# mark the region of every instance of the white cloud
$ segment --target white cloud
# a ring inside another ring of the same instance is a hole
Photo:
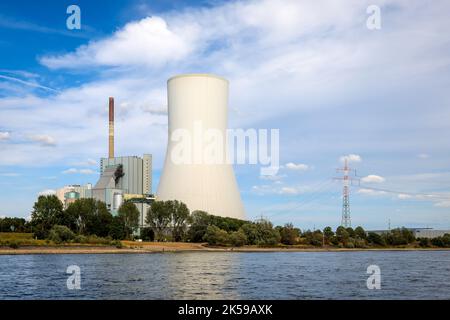
[[[170,28],[165,20],[159,17],[148,17],[138,21],[134,21],[127,24],[121,29],[115,32],[111,37],[101,40],[91,42],[87,45],[80,46],[75,52],[59,56],[46,56],[41,58],[41,63],[46,66],[53,69],[62,68],[67,68],[71,69],[94,65],[111,66],[159,66],[172,61],[176,61],[180,60],[188,55],[192,49],[192,45],[195,41],[198,30],[185,25],[183,29],[174,28]]]
[[[9,177],[16,177],[22,175],[19,173],[12,172],[9,172],[5,173],[0,173],[0,176]]]
[[[97,165],[97,161],[93,159],[89,158],[88,159],[84,161],[74,162],[73,165],[78,166],[95,166]]]
[[[365,188],[362,188],[357,191],[358,194],[373,196],[375,196],[386,195],[387,193],[388,192],[377,190]]]
[[[362,160],[361,156],[356,154],[348,154],[350,155],[342,156],[340,157],[340,161],[344,163],[346,159],[349,163],[353,162],[354,163],[361,162]]]
[[[72,168],[62,171],[63,174],[73,174],[78,172],[78,169],[74,168]]]
[[[5,140],[9,140],[10,138],[10,133],[8,132],[0,132],[0,141]]]
[[[422,154],[418,154],[417,157],[421,159],[426,159],[430,158],[430,155],[425,153],[420,153]]]
[[[285,179],[286,175],[260,175],[260,179],[263,180],[267,180],[276,182],[281,181],[284,177]]]
[[[282,187],[279,192],[281,194],[296,195],[300,193],[300,192],[297,188],[291,187]]]
[[[56,190],[51,189],[47,189],[45,190],[44,190],[38,193],[38,196],[56,195],[54,194],[56,194]]]
[[[84,169],[70,168],[61,172],[64,174],[97,174],[97,172],[93,170],[89,169]]]
[[[435,203],[434,205],[437,207],[446,208],[450,208],[450,200],[446,200],[444,201],[440,201]]]
[[[413,197],[412,195],[406,194],[399,194],[398,193],[397,198],[402,200],[407,199],[412,199]]]
[[[368,175],[368,176],[361,178],[361,182],[366,183],[381,183],[385,181],[386,179],[383,177],[376,175]]]
[[[305,171],[309,169],[309,166],[305,164],[300,164],[302,163],[297,164],[290,162],[286,164],[285,167],[290,170],[303,171]]]
[[[56,141],[55,140],[52,136],[43,134],[40,134],[36,135],[32,135],[30,136],[30,140],[37,142],[44,146],[54,146],[56,145]]]

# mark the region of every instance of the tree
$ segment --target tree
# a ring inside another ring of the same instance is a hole
[[[227,232],[215,226],[208,226],[203,240],[207,242],[211,245],[224,245],[228,244],[229,240],[229,237]]]
[[[210,225],[211,221],[210,215],[204,211],[193,211],[190,218],[191,220],[191,224],[187,233],[188,235],[188,239],[192,242],[202,242],[208,226]]]
[[[189,210],[186,205],[182,202],[176,201],[171,201],[172,221],[172,237],[173,241],[180,241],[184,239],[186,234],[187,224],[190,220],[190,214]]]
[[[325,241],[328,245],[331,241],[331,240],[334,235],[334,233],[331,227],[328,226],[324,228],[323,232],[325,240]]]
[[[367,235],[365,230],[360,226],[359,226],[354,230],[355,232],[356,237],[360,238],[358,239],[363,239],[363,240],[367,239]]]
[[[34,228],[34,233],[38,238],[43,239],[47,237],[50,229],[57,223],[59,217],[61,217],[63,212],[63,205],[61,201],[54,195],[48,195],[46,196],[39,196],[33,207],[31,223]]]
[[[138,228],[139,224],[139,218],[140,214],[135,204],[131,203],[132,202],[125,201],[119,208],[118,212],[118,216],[121,217],[124,225],[125,235],[126,239],[130,239],[130,235]]]
[[[10,217],[6,217],[4,218],[0,218],[0,232],[30,232],[30,223],[25,220],[24,218]]]
[[[77,200],[69,205],[65,211],[73,225],[71,229],[79,234],[86,235],[92,235],[94,234],[101,237],[105,237],[109,234],[109,230],[112,219],[112,215],[108,210],[104,202],[90,198],[77,199]]]
[[[244,232],[240,229],[239,231],[235,231],[230,233],[229,236],[229,241],[231,244],[232,245],[237,247],[245,245],[247,241],[247,238]]]
[[[353,228],[349,227],[347,227],[346,230],[349,236],[349,237],[353,238],[357,235],[356,234]]]
[[[369,232],[368,235],[367,240],[372,244],[376,245],[385,246],[386,244],[384,239],[378,234],[373,232]]]
[[[49,234],[48,239],[53,241],[56,243],[60,243],[69,241],[74,239],[75,238],[75,234],[66,226],[56,225],[55,224],[49,232]]]
[[[152,228],[148,227],[143,227],[145,228],[141,228],[140,232],[140,236],[143,241],[154,241],[155,237],[154,233]]]
[[[281,239],[281,243],[288,245],[292,245],[296,243],[300,235],[300,231],[298,228],[294,228],[293,224],[289,223],[284,226],[285,227],[278,228],[278,230],[280,234]]]
[[[109,230],[109,235],[112,239],[117,240],[122,240],[126,238],[125,222],[121,216],[114,216],[112,219]]]
[[[157,241],[161,241],[165,240],[165,238],[169,224],[171,223],[172,218],[171,205],[166,201],[154,201],[148,210],[146,218],[146,222],[153,230],[155,234],[155,238]]]
[[[348,232],[348,227],[347,229],[342,226],[339,226],[336,230],[336,236],[339,242],[343,243],[345,245],[349,240],[350,236]]]
[[[243,225],[242,226],[240,230],[246,235],[247,240],[247,244],[252,245],[256,245],[259,240],[258,230],[255,224],[250,222]]]
[[[280,237],[281,239],[279,232],[275,229],[273,227],[272,223],[266,220],[261,220],[256,223],[255,222],[257,232],[258,240],[257,238],[256,244],[261,245],[274,245],[280,242]]]

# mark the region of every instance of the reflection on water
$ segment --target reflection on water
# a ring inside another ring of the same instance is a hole
[[[307,252],[247,253],[215,252],[148,254],[48,255],[0,256],[0,299],[185,299],[387,299],[450,299],[450,251],[395,252],[367,252]],[[366,286],[366,268],[372,264],[379,265],[382,274],[381,290],[368,290]],[[81,269],[81,290],[68,290],[66,286],[66,268],[70,265],[78,265]]]

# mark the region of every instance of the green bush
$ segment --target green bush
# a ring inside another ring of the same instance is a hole
[[[369,242],[370,243],[374,245],[385,246],[386,244],[386,243],[383,237],[382,237],[378,234],[373,232],[369,232],[367,238]]]
[[[227,232],[215,226],[208,226],[208,227],[204,236],[203,240],[207,242],[208,244],[213,245],[227,245],[229,242],[229,237]]]
[[[419,238],[417,239],[419,242],[419,246],[422,247],[429,247],[431,246],[431,242],[430,239],[426,238]]]
[[[121,241],[119,240],[113,240],[112,242],[111,240],[111,245],[112,245],[119,249],[123,248],[123,245]]]
[[[51,229],[49,233],[48,239],[56,243],[59,243],[68,242],[74,239],[75,235],[68,227],[59,225],[54,225]]]
[[[237,231],[233,232],[229,235],[229,240],[230,244],[237,247],[245,245],[246,241],[247,243],[247,238],[245,234],[242,230]]]
[[[9,247],[13,249],[18,249],[19,247],[19,246],[18,242],[13,240],[14,241],[10,241],[9,243]]]

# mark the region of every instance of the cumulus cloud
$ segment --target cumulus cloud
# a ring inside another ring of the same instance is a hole
[[[0,130],[0,141],[5,140],[9,140],[10,138],[10,133],[8,132],[1,132]]]
[[[361,156],[356,154],[348,154],[350,155],[341,156],[340,159],[341,162],[345,162],[346,159],[350,164],[351,162],[356,163],[361,162],[362,160]]]
[[[368,175],[368,176],[361,178],[361,182],[366,183],[381,183],[385,181],[386,179],[383,177],[376,175]]]
[[[138,21],[134,21],[127,24],[121,29],[115,32],[111,37],[84,45],[78,48],[75,52],[58,56],[45,56],[40,59],[41,63],[46,66],[53,69],[64,68],[72,69],[94,65],[109,66],[130,66],[134,65],[147,66],[158,66],[173,61],[180,60],[190,53],[192,43],[195,42],[195,37],[197,30],[191,28],[177,29],[170,28],[165,20],[160,17],[148,17]]]
[[[39,142],[42,146],[52,146],[52,147],[56,145],[56,141],[52,136],[43,134],[40,134],[36,135],[31,135],[29,139],[35,142]]]
[[[286,164],[285,167],[290,170],[301,171],[305,171],[309,169],[309,166],[305,164],[300,164],[302,163],[297,164],[290,162]]]

